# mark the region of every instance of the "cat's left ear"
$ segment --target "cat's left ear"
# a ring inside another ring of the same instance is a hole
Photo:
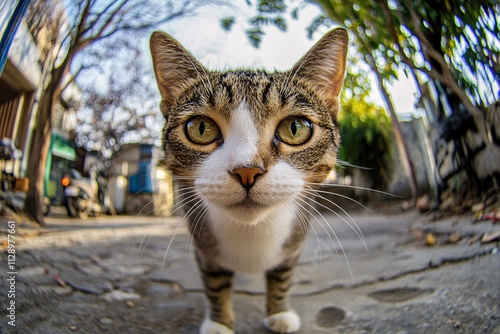
[[[323,99],[336,102],[344,82],[346,69],[346,63],[348,44],[348,34],[346,29],[342,28],[336,28],[327,33],[299,60],[291,71],[298,79],[310,84],[322,94]]]
[[[150,44],[155,75],[162,97],[162,111],[166,117],[168,112],[174,102],[188,85],[201,77],[200,76],[206,75],[207,71],[202,64],[197,61],[180,43],[171,36],[164,32],[156,31],[151,35]]]

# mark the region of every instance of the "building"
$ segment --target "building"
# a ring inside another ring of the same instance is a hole
[[[7,58],[0,76],[0,139],[12,139],[17,149],[23,153],[15,162],[11,173],[17,178],[24,177],[26,170],[29,150],[34,123],[33,107],[35,103],[37,90],[40,85],[42,77],[41,70],[38,65],[40,59],[37,47],[32,39],[25,22],[23,20],[18,26],[15,34],[9,46]],[[6,0],[0,6],[1,39],[5,38],[6,30],[14,15],[19,1]]]
[[[57,48],[51,49],[50,28],[59,29],[58,23],[61,19],[58,14],[37,16],[45,21],[39,22],[37,33],[31,32],[29,20],[37,15],[22,15],[18,10],[22,7],[26,8],[29,1],[23,0],[19,1],[7,0],[0,3],[0,24],[1,52],[3,69],[0,73],[0,140],[6,143],[12,143],[20,154],[11,161],[0,161],[0,170],[4,179],[8,177],[16,180],[16,189],[22,192],[27,190],[28,183],[26,177],[33,133],[37,126],[37,102],[40,98],[41,89],[46,79],[43,72],[43,64],[45,59],[54,55]],[[62,200],[62,189],[60,183],[61,174],[70,167],[76,158],[74,147],[69,136],[76,125],[76,112],[61,102],[57,107],[54,120],[50,149],[47,160],[45,180],[45,195],[60,204]],[[50,9],[61,4],[59,0],[49,0],[38,3],[49,13],[55,13]],[[70,95],[74,99],[79,99],[79,91],[75,85],[70,85],[65,91],[66,96]],[[5,190],[12,190],[5,187],[1,187]]]
[[[153,145],[149,144],[125,144],[113,160],[113,172],[109,179],[108,188],[111,200],[117,213],[123,213],[137,215],[144,215],[167,216],[170,214],[173,206],[174,196],[171,173],[165,169],[159,166],[163,152]]]

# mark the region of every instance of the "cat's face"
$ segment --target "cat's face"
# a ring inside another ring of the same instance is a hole
[[[281,73],[270,73],[252,70],[241,70],[221,72],[208,71],[171,37],[164,33],[157,32],[152,35],[151,44],[155,72],[162,97],[161,109],[166,118],[164,137],[167,167],[194,185],[196,192],[205,203],[218,213],[228,215],[235,221],[250,224],[254,224],[265,218],[268,213],[283,206],[296,207],[293,201],[299,196],[304,196],[304,189],[310,187],[311,183],[322,183],[334,165],[339,141],[336,119],[338,108],[338,94],[343,83],[347,42],[347,32],[341,28],[326,34],[290,71]]]

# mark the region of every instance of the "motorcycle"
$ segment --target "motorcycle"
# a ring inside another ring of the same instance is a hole
[[[14,191],[16,178],[14,174],[14,166],[16,162],[22,157],[22,151],[17,148],[15,143],[13,139],[7,138],[2,138],[0,141],[0,191],[10,192]]]
[[[106,213],[108,210],[110,201],[108,196],[105,191],[103,186],[98,181],[97,173],[92,172],[89,177],[84,177],[75,170],[71,170],[71,176],[65,176],[60,180],[64,188],[65,199],[66,197],[65,205],[69,216],[72,217],[76,216],[82,220],[88,218],[88,216],[95,216],[101,213]]]

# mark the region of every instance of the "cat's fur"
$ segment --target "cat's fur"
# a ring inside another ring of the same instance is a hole
[[[248,272],[265,272],[267,283],[267,317],[264,324],[272,331],[279,333],[296,332],[300,326],[300,318],[291,308],[288,293],[291,286],[292,271],[297,262],[302,244],[306,236],[311,208],[310,189],[324,180],[334,166],[339,140],[336,118],[339,107],[338,96],[344,81],[348,38],[346,30],[336,29],[327,33],[290,71],[270,73],[260,70],[209,71],[202,65],[172,37],[162,32],[154,32],[151,37],[151,48],[155,73],[162,97],[160,108],[166,119],[164,130],[164,146],[166,154],[166,165],[176,176],[186,204],[190,231],[196,245],[196,257],[209,305],[207,316],[200,329],[200,333],[234,333],[234,318],[230,298],[233,273],[237,271]]]

